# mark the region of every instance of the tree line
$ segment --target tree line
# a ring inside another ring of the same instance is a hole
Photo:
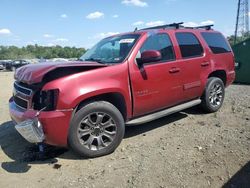
[[[247,34],[243,36],[237,36],[236,39],[234,35],[232,35],[228,37],[227,38],[227,39],[229,42],[231,46],[232,46],[245,40],[249,38],[250,38],[250,34]]]
[[[57,58],[78,58],[86,52],[86,48],[66,47],[62,47],[58,45],[49,47],[47,46],[40,46],[36,44],[37,45],[27,45],[26,47],[6,46],[0,46],[0,60],[15,59],[32,59],[36,58],[40,59],[42,58],[46,59]],[[231,45],[234,45],[234,37],[233,35],[228,37],[227,38]],[[236,43],[238,43],[246,39],[248,37],[237,37],[236,39]]]
[[[85,48],[67,47],[62,47],[58,45],[49,47],[45,46],[40,46],[36,44],[37,45],[28,45],[24,47],[8,46],[0,46],[0,60],[15,59],[30,59],[37,58],[41,59],[42,58],[46,59],[57,58],[78,58],[87,51],[86,50]]]

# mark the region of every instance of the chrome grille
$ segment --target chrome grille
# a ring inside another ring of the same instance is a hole
[[[27,109],[28,107],[28,101],[25,100],[19,97],[15,96],[13,96],[13,100],[15,103],[17,105],[22,108]]]
[[[15,82],[14,85],[13,96],[13,100],[17,106],[18,106],[23,109],[27,109],[31,107],[33,94],[33,91],[30,89],[21,85],[17,82]]]
[[[32,94],[32,90],[28,88],[26,88],[20,85],[16,82],[14,84],[14,89],[15,87],[16,91],[20,92],[26,95],[30,95],[29,96]]]

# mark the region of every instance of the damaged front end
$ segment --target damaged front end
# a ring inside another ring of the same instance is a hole
[[[13,95],[9,102],[10,115],[12,119],[15,123],[15,128],[28,142],[33,143],[39,143],[43,142],[48,143],[52,145],[57,145],[64,146],[67,144],[65,140],[66,135],[66,131],[69,124],[69,120],[71,116],[71,111],[63,112],[57,107],[59,99],[59,89],[44,89],[47,82],[43,82],[35,84],[27,84],[19,81],[15,81],[13,91]]]
[[[58,89],[48,90],[46,91],[42,90],[43,84],[38,84],[28,85],[21,82],[16,81],[14,84],[13,95],[13,100],[18,107],[23,110],[33,109],[34,110],[39,110],[43,109],[44,111],[55,110],[59,94],[59,90]]]
[[[12,119],[17,125],[15,126],[17,131],[29,142],[34,143],[44,142],[52,145],[63,146],[67,146],[67,134],[73,109],[69,109],[61,108],[60,97],[61,88],[64,87],[63,82],[56,82],[56,80],[72,75],[100,68],[107,66],[96,63],[88,63],[80,62],[76,63],[72,62],[70,63],[58,64],[51,63],[30,65],[22,67],[16,71],[13,91],[13,95],[9,102],[10,115]],[[55,83],[57,84],[50,84]]]
[[[52,89],[54,90],[41,91],[37,91],[34,96],[32,101],[33,105],[33,109],[35,110],[39,110],[43,109],[45,111],[51,111],[56,109],[56,107],[58,99],[59,93],[59,89]]]
[[[59,90],[57,89],[45,91],[42,90],[42,86],[41,84],[37,84],[29,85],[19,82],[16,81],[14,84],[13,95],[13,101],[18,109],[22,112],[26,112],[27,111],[32,110],[35,112],[34,116],[19,122],[18,120],[12,119],[17,123],[15,126],[16,129],[28,142],[33,143],[39,143],[44,141],[45,137],[42,123],[39,121],[38,117],[41,111],[52,111],[56,109],[57,99],[58,101]]]

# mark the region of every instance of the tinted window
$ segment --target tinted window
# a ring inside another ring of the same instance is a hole
[[[217,33],[207,33],[203,32],[202,35],[205,40],[212,51],[212,52],[216,54],[223,53],[231,52],[231,50],[228,44],[225,40],[225,38],[221,35],[223,34]]]
[[[203,53],[203,49],[200,43],[197,38],[196,38],[194,34],[190,33],[176,33],[176,37],[180,48],[181,52],[183,58],[194,57],[201,56]]]
[[[167,61],[174,60],[175,58],[173,47],[173,46],[169,37],[167,34],[155,34],[157,35],[152,35],[148,37],[148,38],[143,45],[140,50],[137,56],[137,58],[139,58],[141,53],[148,50],[156,50],[160,52],[162,56],[162,61]]]

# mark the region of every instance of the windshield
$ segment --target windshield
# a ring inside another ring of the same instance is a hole
[[[116,36],[112,37],[106,38],[102,40],[89,50],[82,56],[81,55],[80,60],[85,61],[95,61],[101,63],[120,63],[125,59],[136,42],[140,35],[136,34],[129,34],[127,35]]]

